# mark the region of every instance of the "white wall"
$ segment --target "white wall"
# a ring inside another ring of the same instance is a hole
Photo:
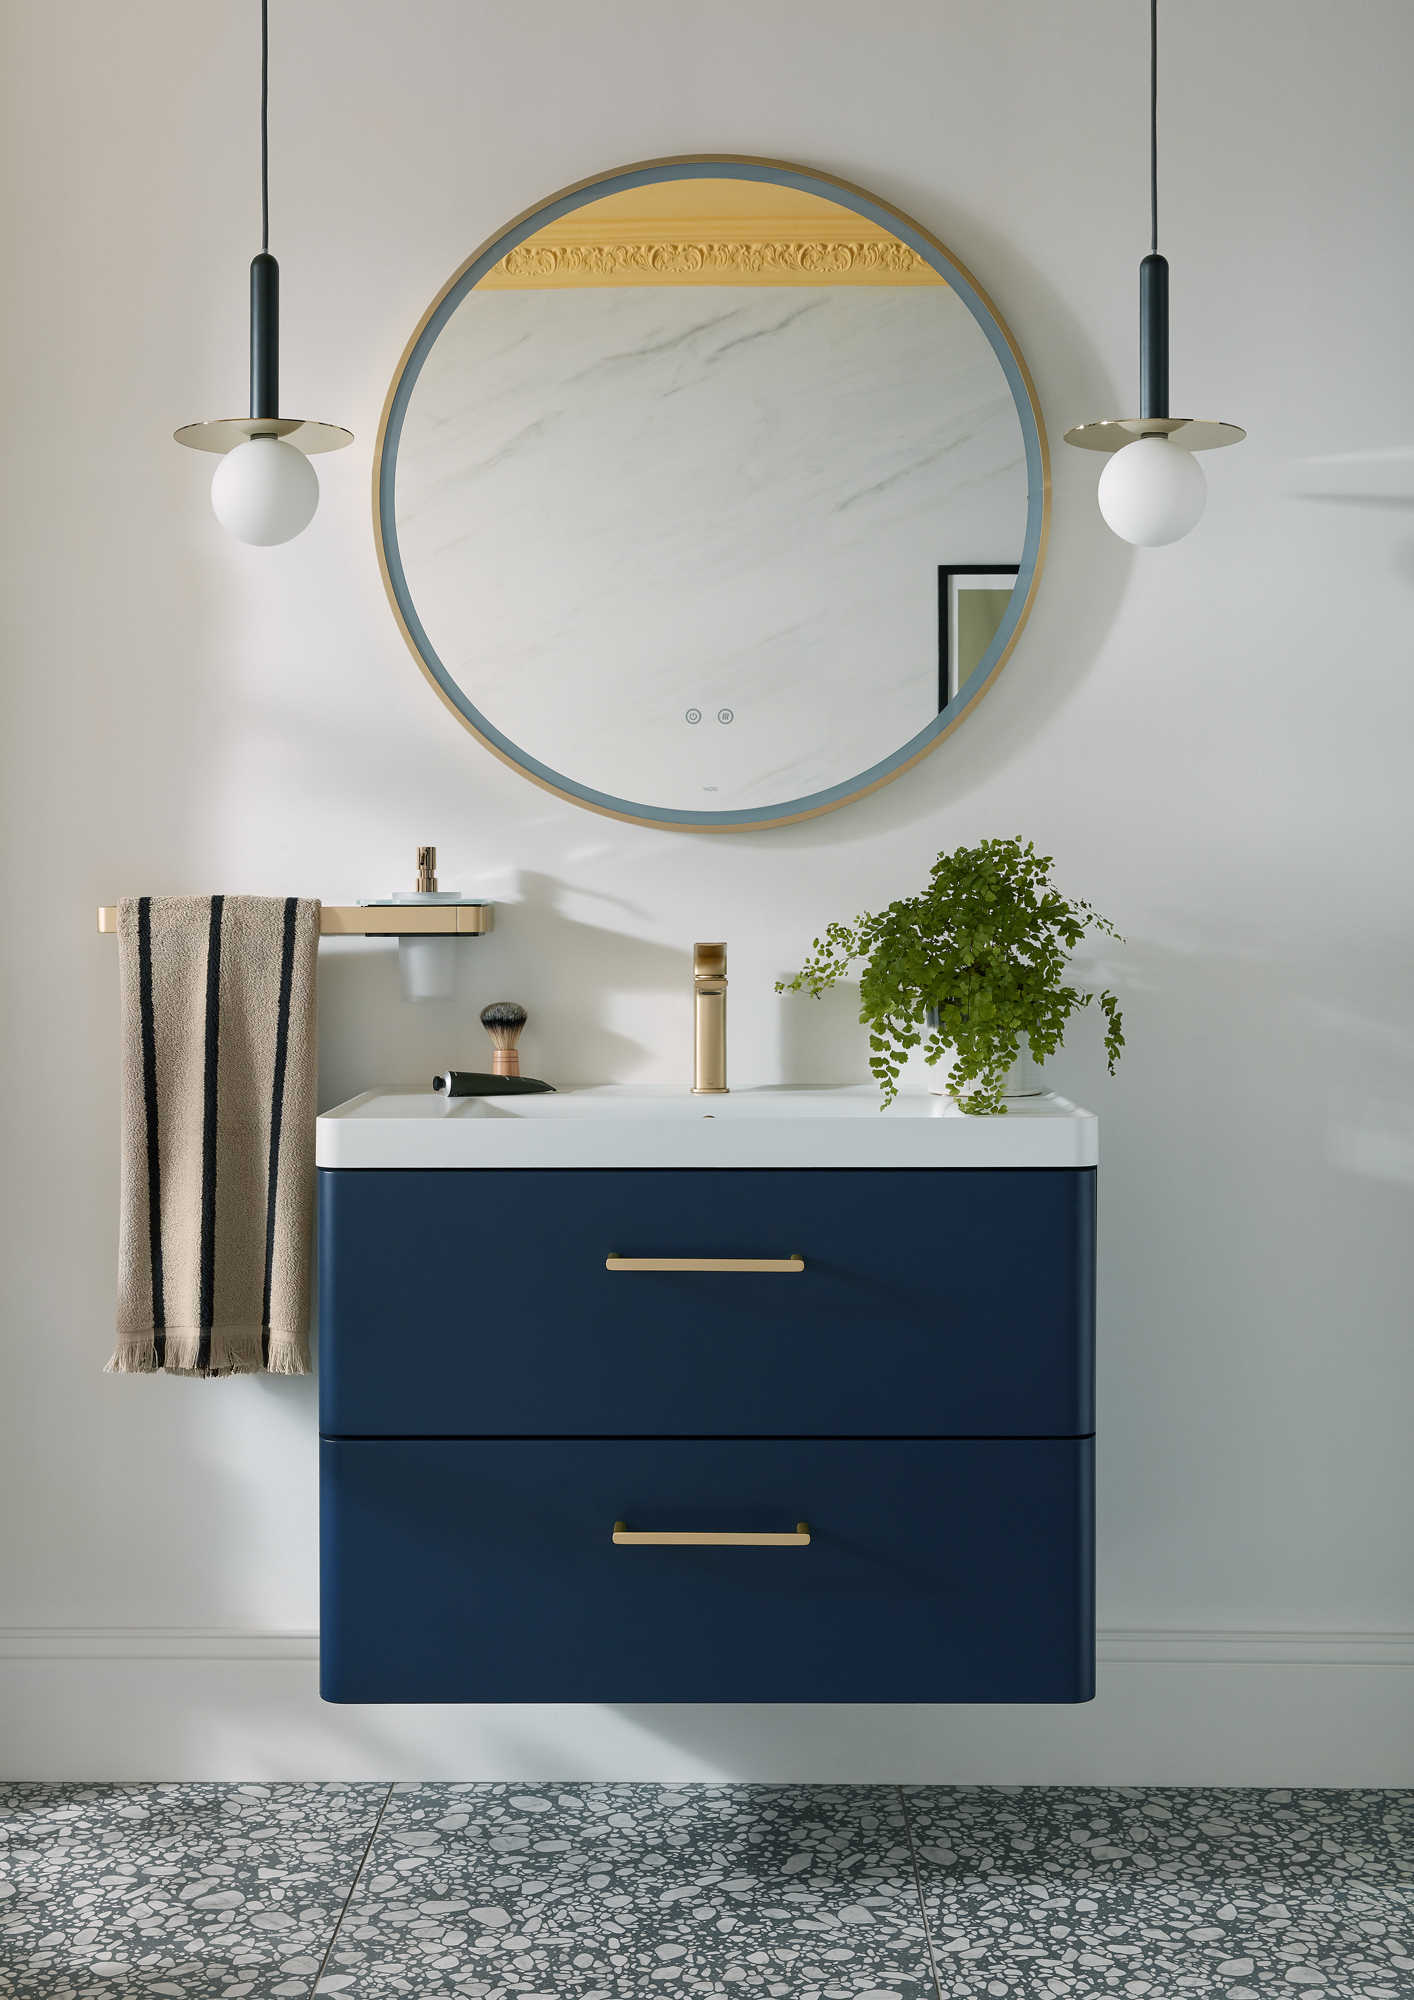
[[[1408,213],[1414,13],[1400,0],[1167,0],[1162,240],[1172,263],[1175,405],[1247,424],[1249,442],[1208,460],[1212,499],[1198,533],[1170,550],[1134,553],[1107,535],[1093,503],[1097,462],[1060,444],[1066,426],[1135,404],[1136,262],[1146,247],[1146,11],[1138,0],[597,0],[275,0],[272,230],[284,277],[284,406],[351,426],[356,446],[319,466],[325,495],[313,529],[282,550],[247,550],[219,532],[205,499],[209,464],[170,443],[175,424],[244,408],[247,262],[256,245],[254,0],[9,1],[3,79],[4,688],[3,1579],[0,1768],[17,1775],[692,1774],[1411,1782],[1411,1745],[1392,1720],[1414,1681],[1410,1643],[1362,1648],[1350,1634],[1411,1634],[1409,1256],[1414,1140],[1410,854],[1414,461]],[[402,882],[419,839],[438,843],[444,879],[498,898],[495,936],[467,948],[456,1008],[400,1006],[391,947],[327,946],[321,969],[322,1101],[476,1054],[475,1005],[512,994],[530,1006],[529,1069],[563,1080],[686,1078],[692,939],[730,940],[735,1081],[830,1079],[863,1062],[849,1010],[778,1001],[770,987],[826,921],[913,889],[940,847],[1020,831],[1127,934],[1102,969],[1123,991],[1129,1046],[1118,1082],[1105,1079],[1090,1021],[1060,1062],[1061,1085],[1102,1112],[1100,1619],[1110,1638],[1098,1703],[1078,1711],[847,1711],[822,1732],[808,1711],[343,1711],[318,1707],[304,1633],[315,1624],[314,1385],[103,1377],[113,1318],[117,1153],[116,950],[93,933],[93,908],[124,893],[235,890],[348,899]],[[382,397],[408,331],[449,271],[503,220],[564,183],[635,159],[712,148],[797,159],[865,184],[930,225],[989,287],[1031,362],[1053,441],[1056,509],[1047,574],[1023,643],[982,709],[923,766],[859,806],[786,831],[697,837],[638,831],[558,803],[489,758],[437,703],[403,648],[378,580],[369,521],[370,453]]]

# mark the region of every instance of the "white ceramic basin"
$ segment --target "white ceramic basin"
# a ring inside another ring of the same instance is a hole
[[[901,1095],[883,1112],[877,1087],[868,1084],[834,1089],[765,1088],[708,1098],[617,1085],[519,1097],[445,1099],[441,1095],[370,1090],[323,1114],[317,1121],[317,1164],[331,1168],[854,1167],[1086,1167],[1098,1162],[1098,1121],[1094,1115],[1055,1095],[1010,1101],[1005,1115],[969,1117],[940,1095]]]

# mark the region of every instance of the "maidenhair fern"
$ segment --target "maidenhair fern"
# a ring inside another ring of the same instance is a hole
[[[1052,860],[1016,839],[997,839],[938,855],[925,891],[847,925],[831,922],[800,973],[775,989],[819,996],[861,959],[861,1021],[870,1027],[870,1067],[890,1104],[896,1094],[901,1066],[920,1044],[930,1065],[952,1052],[951,1086],[969,1114],[1006,1112],[1002,1091],[1025,1036],[1038,1063],[1059,1049],[1069,1016],[1095,999],[1106,1018],[1105,1045],[1112,1075],[1124,1041],[1121,1015],[1113,992],[1090,993],[1062,983],[1069,957],[1090,929],[1121,941],[1115,929],[1086,902],[1066,900],[1051,883]],[[936,1028],[925,1020],[936,1009]]]

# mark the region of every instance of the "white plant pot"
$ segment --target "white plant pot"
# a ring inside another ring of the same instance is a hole
[[[899,1090],[910,1095],[922,1092],[961,1099],[972,1094],[977,1085],[971,1082],[959,1091],[951,1083],[953,1057],[946,1053],[935,1066],[926,1064],[921,1047],[912,1051],[899,1076]],[[1041,1068],[1034,1060],[1028,1043],[1023,1036],[1021,1053],[1007,1076],[1003,1097],[1008,1100],[1031,1098],[1047,1094],[1048,1087],[1043,1079]]]

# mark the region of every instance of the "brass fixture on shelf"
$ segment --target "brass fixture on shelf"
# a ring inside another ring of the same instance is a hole
[[[809,1545],[811,1538],[808,1522],[799,1521],[795,1533],[743,1533],[708,1531],[631,1531],[623,1520],[614,1523],[612,1541],[619,1546],[742,1546],[803,1547]]]

